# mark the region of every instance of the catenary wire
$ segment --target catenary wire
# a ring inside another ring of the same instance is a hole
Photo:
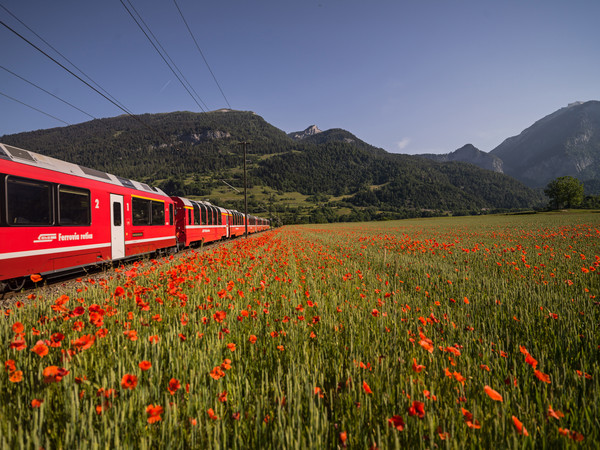
[[[2,92],[0,92],[0,96],[1,95],[9,99],[18,103],[34,110],[54,119],[67,125],[71,125],[71,124],[50,114],[23,102]]]
[[[192,94],[189,89],[166,59],[164,55],[160,51],[147,33],[131,11],[127,6],[123,0],[120,0],[121,3],[151,44],[158,53],[181,84],[200,109],[201,111],[206,112],[207,108],[205,109],[196,99]],[[128,2],[134,10],[136,9]]]
[[[34,83],[15,73],[5,67],[0,65],[0,69],[2,69],[16,77],[42,91],[58,100],[79,111],[84,114],[93,119],[98,119],[98,118],[87,112],[74,105],[63,99],[50,92]]]
[[[169,60],[172,65],[177,71],[181,76],[187,85],[193,92],[202,105],[208,110],[209,108],[182,72],[173,60],[149,27],[140,14],[133,5],[130,0],[127,1],[140,20],[154,40],[158,45],[164,54]],[[192,95],[189,91],[187,92]]]
[[[157,135],[166,143],[168,141],[161,133],[154,129],[117,103],[86,81],[45,52],[19,33],[2,21],[0,19],[0,24],[2,25],[37,50],[56,64],[90,88],[131,117],[145,127]]]
[[[202,57],[207,67],[220,91],[228,106],[231,110],[231,106],[220,85],[216,78],[201,49],[185,18],[179,6],[175,0],[173,0],[176,7],[187,29],[195,44],[197,49]]]
[[[100,85],[64,55],[43,38],[10,11],[4,6],[1,3],[0,6],[3,9],[23,26],[50,48],[57,54],[59,55],[73,67],[93,84],[96,86],[116,103],[120,105],[121,109],[132,115],[131,111],[127,108],[121,103],[113,96],[109,93]]]

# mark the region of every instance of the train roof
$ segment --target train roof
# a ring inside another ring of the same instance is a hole
[[[0,161],[2,159],[63,173],[102,182],[125,187],[151,193],[167,196],[165,192],[158,188],[150,186],[144,183],[110,174],[104,172],[36,153],[5,144],[0,143]]]

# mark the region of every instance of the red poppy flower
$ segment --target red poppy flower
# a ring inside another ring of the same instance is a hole
[[[515,427],[518,433],[523,435],[525,436],[529,436],[529,434],[527,430],[525,428],[522,423],[517,417],[513,416],[512,415],[512,420]]]
[[[366,381],[363,381],[363,389],[366,394],[373,394],[373,393]]]
[[[534,369],[534,373],[537,378],[542,381],[549,384],[551,383],[550,376],[536,369],[535,371]]]
[[[538,364],[538,361],[534,358],[528,353],[526,355],[525,362],[530,365],[531,365],[535,370]]]
[[[151,424],[162,420],[161,415],[164,411],[163,407],[159,405],[155,405],[157,406],[151,404],[151,405],[147,406],[146,411],[146,412],[148,416],[147,422]]]
[[[433,350],[434,348],[430,340],[428,339],[422,339],[419,343],[420,346],[427,351],[431,353],[433,353]]]
[[[34,352],[39,355],[37,356],[43,357],[47,355],[49,351],[47,346],[41,341],[38,341],[34,347],[30,350]]]
[[[18,383],[22,381],[23,377],[23,372],[19,370],[12,371],[9,377],[9,381],[13,383]]]
[[[487,384],[484,388],[485,393],[493,400],[503,402],[503,397],[496,391],[489,386]]]
[[[207,411],[207,413],[210,419],[214,420],[218,420],[219,418],[215,413],[213,409],[211,408],[210,407]]]
[[[34,408],[39,408],[43,402],[45,400],[41,399],[38,399],[34,398],[31,402],[31,407]]]
[[[422,417],[423,419],[425,414],[424,407],[424,402],[414,401],[413,402],[412,406],[408,408],[408,414],[411,416],[415,416],[415,415],[422,419]]]
[[[82,350],[80,351],[88,349],[92,346],[95,341],[95,335],[84,335],[77,339],[71,341],[71,345],[77,349]]]
[[[35,283],[37,283],[41,281],[42,279],[42,277],[38,274],[32,274],[30,277],[31,281]]]
[[[26,349],[27,347],[25,340],[22,338],[16,338],[10,343],[10,348],[20,351]]]
[[[218,311],[213,314],[213,318],[216,322],[220,323],[224,321],[222,320],[225,320],[226,316],[226,311]]]
[[[61,341],[64,340],[65,336],[61,333],[59,332],[55,332],[57,333],[53,333],[50,337],[50,346],[53,347],[60,347],[61,345]]]
[[[168,390],[172,396],[173,395],[174,395],[177,390],[179,390],[181,386],[179,380],[173,378],[169,381]]]
[[[10,373],[16,370],[15,360],[7,360],[5,363],[5,370],[9,372]]]
[[[122,388],[124,389],[128,389],[133,390],[137,386],[138,380],[137,376],[130,374],[126,374],[122,377],[121,384]]]
[[[413,358],[413,363],[412,368],[414,372],[418,373],[420,372],[426,368],[426,366],[417,364],[416,359],[417,358]]]
[[[222,370],[220,366],[217,366],[213,368],[214,369],[210,372],[210,376],[214,379],[217,380],[225,376],[225,374],[223,370]]]
[[[151,362],[145,360],[143,361],[142,361],[138,364],[139,368],[143,371],[145,371],[149,370],[152,366]]]
[[[403,431],[405,426],[403,419],[400,415],[395,415],[388,419],[388,426],[391,426],[395,428],[399,431]]]
[[[551,405],[548,408],[548,416],[551,417],[556,418],[554,419],[560,420],[565,415],[560,411],[554,411]]]
[[[57,366],[50,366],[43,369],[44,382],[47,383],[60,382],[64,376],[66,376],[70,372]]]
[[[82,306],[78,306],[71,312],[71,316],[74,317],[80,316],[84,314],[85,314],[85,308]]]

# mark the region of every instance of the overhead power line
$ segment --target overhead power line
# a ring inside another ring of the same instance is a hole
[[[169,141],[156,130],[152,128],[126,109],[103,93],[69,69],[34,44],[5,23],[0,20],[0,24],[26,42],[56,64],[93,90],[121,110],[145,127],[157,135],[166,143]]]
[[[127,108],[101,86],[82,70],[48,42],[28,26],[21,20],[5,7],[0,4],[0,7],[3,9],[23,26],[33,34],[57,54],[61,57],[80,73],[88,80],[96,86],[116,103],[120,106],[121,109],[126,111],[128,114],[132,114]]]
[[[4,93],[0,92],[0,96],[1,95],[9,99],[18,103],[34,110],[54,119],[67,125],[71,125],[71,124],[50,114],[43,111],[39,109],[25,103],[8,95]]]
[[[96,117],[61,98],[50,92],[46,90],[34,83],[26,79],[4,67],[0,65],[0,68],[31,85],[51,96],[73,108],[93,119],[97,119]]]
[[[153,37],[156,42],[161,48],[162,52],[161,52],[137,19],[128,7],[123,0],[120,0],[121,3],[154,48],[156,50],[172,72],[197,105],[201,111],[205,112],[209,109],[196,92],[197,100],[194,96],[173,67],[173,66],[181,73],[166,51],[142,19],[140,14],[135,9],[129,0],[127,1],[133,10],[138,16],[148,31]],[[163,54],[164,53],[172,63],[172,65],[169,63]],[[204,107],[200,106],[201,102]]]
[[[232,109],[230,104],[221,87],[216,78],[201,49],[185,18],[180,8],[175,0],[173,0],[176,7],[185,25],[197,48],[214,80],[227,104],[230,109]]]

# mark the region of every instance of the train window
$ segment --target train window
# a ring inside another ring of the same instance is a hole
[[[193,202],[194,219],[194,223],[197,225],[201,224],[200,211],[198,204],[194,203]]]
[[[174,215],[173,204],[169,204],[169,225],[171,225],[172,226],[174,222]]]
[[[58,189],[59,209],[59,225],[90,225],[90,191],[74,187],[61,185]]]
[[[150,207],[151,201],[146,199],[141,198],[132,196],[132,214],[133,222],[132,220],[134,226],[146,225],[150,225]]]
[[[5,199],[5,183],[6,175],[2,174],[0,174],[0,226],[5,226],[6,224],[5,215],[5,211],[6,211],[4,203]],[[1,156],[1,151],[0,153],[0,158]]]
[[[208,223],[207,218],[207,211],[205,206],[201,204],[200,203],[202,225],[203,224],[207,224]]]
[[[187,209],[188,217],[188,222],[187,220],[188,225],[191,224],[192,224],[192,211],[191,209]]]
[[[165,207],[164,202],[155,201],[151,201],[151,206],[152,216],[151,225],[165,225]]]
[[[116,227],[120,227],[122,224],[121,207],[121,203],[119,202],[114,202],[113,205],[113,225]]]
[[[52,188],[52,184],[30,179],[8,176],[6,180],[6,199],[7,221],[9,225],[34,226],[53,225]]]
[[[217,217],[217,221],[219,225],[222,225],[222,216],[221,211],[217,208],[215,208],[215,210]]]

